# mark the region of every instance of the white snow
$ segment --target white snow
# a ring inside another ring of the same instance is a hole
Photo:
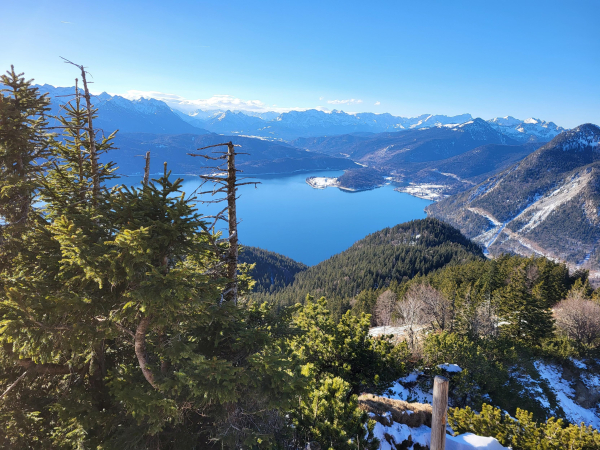
[[[413,444],[418,444],[422,446],[429,446],[431,441],[431,429],[424,425],[417,428],[411,428],[403,424],[394,423],[390,426],[385,426],[377,422],[373,430],[374,436],[380,440],[380,450],[394,450],[397,448],[386,441],[386,435],[390,437],[395,444],[400,444],[405,441],[410,437]],[[445,450],[472,450],[476,449],[483,450],[502,450],[506,449],[495,438],[478,436],[471,433],[466,433],[461,435],[455,436],[446,435]]]
[[[324,189],[328,187],[339,187],[339,183],[337,178],[325,177],[310,177],[306,179],[306,183],[310,186],[316,189]]]
[[[409,326],[380,326],[376,327],[370,328],[369,333],[370,336],[377,336],[386,335],[403,336],[408,332]],[[418,332],[425,327],[418,325],[420,326],[413,326],[413,331]]]
[[[433,397],[431,391],[425,391],[417,384],[405,387],[404,384],[412,384],[412,383],[399,380],[392,387],[389,392],[383,396],[388,398],[410,402],[426,403],[431,404]]]
[[[597,412],[582,407],[574,401],[574,391],[569,381],[562,378],[562,371],[558,366],[550,365],[537,361],[534,364],[536,369],[542,378],[547,381],[550,387],[554,392],[559,403],[569,421],[575,424],[583,423],[588,426],[590,425],[598,429],[600,428],[600,416]],[[596,377],[590,378],[589,382],[596,382]],[[600,386],[600,380],[598,382]]]
[[[456,364],[445,363],[437,366],[439,368],[449,373],[457,373],[462,372],[462,368],[461,368]]]
[[[587,369],[587,365],[583,361],[575,359],[576,358],[571,358],[571,362],[578,368],[581,369]]]
[[[493,128],[507,136],[522,142],[527,141],[539,141],[546,142],[551,140],[566,129],[558,126],[552,122],[547,122],[542,120],[531,118],[524,120],[516,119],[510,116],[506,116],[489,120],[488,122]]]
[[[469,433],[456,436],[447,436],[445,450],[463,450],[476,449],[499,450],[506,449],[507,447],[502,446],[497,439],[490,437],[484,437]]]

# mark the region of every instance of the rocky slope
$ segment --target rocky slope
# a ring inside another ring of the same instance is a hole
[[[515,252],[521,254],[540,254],[566,261],[573,266],[600,270],[600,254],[598,247],[600,236],[600,127],[590,124],[586,124],[561,134],[515,165],[460,194],[450,197],[428,207],[427,211],[429,215],[442,219],[459,228],[466,235],[483,245],[489,253]]]

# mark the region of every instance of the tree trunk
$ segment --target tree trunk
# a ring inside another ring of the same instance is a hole
[[[227,290],[228,291],[226,299],[237,303],[238,292],[237,277],[238,253],[238,238],[237,225],[236,202],[236,176],[234,145],[229,141],[228,146],[227,163],[228,167],[227,188],[228,215],[229,235],[228,275],[228,277],[231,281]]]
[[[153,373],[149,370],[149,363],[146,350],[146,333],[150,323],[150,317],[144,317],[139,323],[135,333],[134,344],[135,353],[137,357],[139,365],[145,378],[152,387],[158,389]]]

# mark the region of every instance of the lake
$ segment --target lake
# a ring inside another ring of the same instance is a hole
[[[317,173],[306,173],[284,176],[255,178],[262,183],[257,186],[240,186],[237,209],[240,243],[249,246],[255,246],[279,253],[309,265],[314,265],[346,249],[358,240],[375,231],[407,221],[427,217],[423,209],[432,202],[394,191],[391,185],[368,191],[346,192],[333,187],[322,189],[311,188],[305,181],[308,176],[337,177],[344,171],[321,171]],[[198,177],[184,177],[184,191],[189,194],[199,186]],[[201,211],[207,215],[214,214],[224,208],[224,202],[217,205],[200,206]]]

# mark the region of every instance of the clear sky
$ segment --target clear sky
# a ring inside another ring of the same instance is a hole
[[[184,98],[231,102],[254,100],[254,109],[326,107],[354,111],[386,112],[407,117],[428,113],[453,115],[467,112],[482,118],[510,115],[520,118],[537,117],[569,128],[585,122],[600,124],[600,0],[522,1],[348,1],[310,0],[296,1],[227,0],[211,1],[129,1],[0,0],[0,69],[4,71],[12,64],[38,82],[62,86],[73,85],[76,69],[63,63],[59,55],[88,66],[96,84],[94,90],[122,94],[135,90],[173,94]]]

